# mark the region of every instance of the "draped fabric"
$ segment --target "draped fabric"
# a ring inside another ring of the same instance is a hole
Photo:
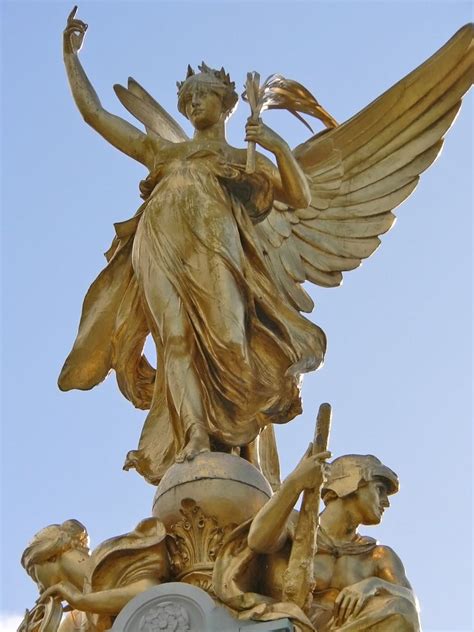
[[[129,453],[126,468],[134,467],[151,482],[157,483],[184,445],[191,424],[202,424],[215,442],[229,446],[248,445],[268,423],[286,423],[301,411],[299,387],[300,373],[318,368],[324,359],[325,334],[287,303],[273,281],[253,226],[265,216],[271,206],[271,189],[262,176],[247,177],[241,168],[226,163],[217,154],[201,151],[157,166],[142,189],[148,197],[135,218],[117,226],[118,238],[109,252],[110,261],[87,294],[77,340],[60,377],[60,388],[92,388],[114,367],[121,390],[137,407],[150,408],[137,451]],[[142,354],[143,342],[150,331],[157,349],[157,377]]]
[[[402,597],[387,594],[371,597],[361,611],[356,617],[350,617],[341,625],[335,624],[332,615],[332,611],[325,611],[321,608],[315,608],[310,616],[315,629],[321,632],[420,632],[419,617],[415,606],[409,600]]]
[[[248,545],[247,538],[251,520],[238,527],[227,536],[220,550],[214,566],[213,577],[213,585],[216,595],[234,614],[238,618],[244,620],[270,621],[289,617],[294,624],[296,632],[312,632],[314,629],[311,622],[297,605],[288,601],[281,601],[258,592],[265,583],[265,577],[268,567],[268,556],[256,554]]]
[[[312,605],[306,614],[293,603],[281,601],[282,582],[289,558],[294,534],[295,516],[289,524],[289,541],[281,552],[267,555],[257,554],[248,546],[247,539],[251,520],[237,527],[224,541],[214,567],[213,582],[216,594],[240,619],[271,620],[287,617],[291,619],[297,632],[308,632],[314,630],[321,632],[420,632],[419,616],[413,600],[391,594],[382,594],[370,597],[357,617],[351,617],[341,624],[335,624],[333,616],[335,599],[340,589],[330,588],[322,592],[314,591]],[[336,547],[322,534],[318,532],[318,552],[334,555],[366,555],[378,545],[375,539],[357,534],[352,542]]]
[[[96,593],[129,586],[146,578],[156,585],[169,581],[169,565],[166,544],[166,530],[160,520],[154,517],[150,517],[141,521],[133,531],[122,535],[111,538],[100,544],[92,553],[90,575],[86,578],[84,586],[84,593]],[[86,613],[89,627],[84,628],[89,632],[107,632],[113,624],[115,617],[110,615]]]

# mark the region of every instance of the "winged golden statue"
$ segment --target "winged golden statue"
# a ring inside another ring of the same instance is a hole
[[[240,449],[242,455],[255,460],[255,438],[264,437],[267,456],[273,450],[272,424],[287,422],[301,412],[300,375],[318,368],[323,362],[327,342],[323,331],[301,314],[313,310],[313,302],[301,285],[307,280],[326,288],[340,285],[343,272],[356,268],[378,248],[381,234],[389,230],[395,219],[392,211],[413,192],[423,171],[435,160],[472,80],[472,24],[462,28],[437,53],[347,122],[338,125],[303,86],[275,76],[261,88],[249,79],[246,92],[254,114],[265,105],[318,116],[328,128],[293,149],[257,115],[249,117],[245,139],[273,153],[275,162],[257,152],[249,169],[247,149],[231,147],[225,140],[225,124],[239,98],[225,69],[214,70],[203,64],[178,84],[178,108],[195,129],[191,139],[174,120],[133,78],[126,87],[114,86],[121,103],[145,126],[145,132],[104,110],[77,57],[87,26],[72,11],[64,32],[64,60],[74,100],[85,121],[115,147],[146,166],[150,174],[139,186],[144,202],[133,218],[115,225],[116,235],[106,257],[108,262],[85,296],[77,338],[58,381],[61,390],[93,388],[114,369],[121,392],[138,408],[149,409],[137,451],[129,452],[125,468],[135,467],[151,483],[157,483],[174,460],[191,459],[201,451]],[[143,346],[150,333],[156,346],[158,367],[155,371],[143,354]]]

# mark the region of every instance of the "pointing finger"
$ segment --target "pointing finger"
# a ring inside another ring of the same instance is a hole
[[[77,12],[78,7],[79,6],[75,5],[72,10],[68,16],[67,21],[68,23],[73,20]]]

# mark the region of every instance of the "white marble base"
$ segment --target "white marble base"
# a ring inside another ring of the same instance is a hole
[[[183,583],[171,582],[154,587],[131,600],[118,616],[110,632],[269,632],[293,632],[294,628],[289,619],[282,619],[268,622],[240,621],[233,618],[223,607],[218,605],[206,592],[194,586]]]

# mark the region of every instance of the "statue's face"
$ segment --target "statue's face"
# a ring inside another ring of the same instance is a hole
[[[358,489],[356,493],[358,506],[361,516],[361,524],[369,525],[380,524],[384,510],[390,506],[386,486],[382,480],[373,480]]]
[[[204,83],[197,83],[190,88],[186,97],[186,114],[195,129],[202,130],[212,126],[220,121],[223,114],[222,98],[208,86]]]
[[[34,574],[40,593],[61,580],[60,571],[58,563],[56,561],[52,562],[45,562],[34,566]]]
[[[85,547],[77,547],[66,551],[57,556],[51,560],[35,565],[35,575],[39,590],[41,592],[54,584],[64,580],[70,581],[82,590],[84,579],[87,574],[89,569],[90,557],[89,549]]]
[[[61,569],[64,576],[78,587],[82,589],[83,581],[89,570],[90,558],[89,548],[85,547],[77,547],[64,552],[63,552],[60,558]]]

